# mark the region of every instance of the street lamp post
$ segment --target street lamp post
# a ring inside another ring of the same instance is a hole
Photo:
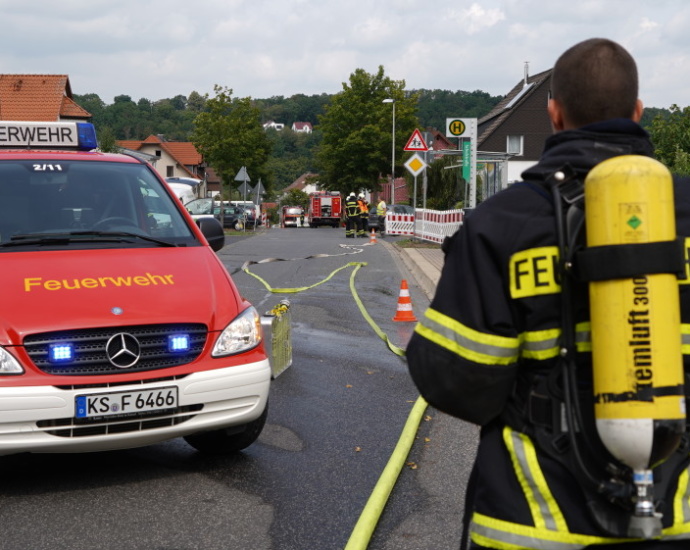
[[[391,204],[395,204],[395,179],[394,175],[395,163],[395,99],[391,98],[383,99],[383,103],[392,103],[392,154],[391,177]]]

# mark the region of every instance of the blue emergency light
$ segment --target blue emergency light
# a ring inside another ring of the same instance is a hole
[[[173,353],[181,353],[189,351],[190,347],[190,338],[188,334],[177,334],[173,335],[168,335],[168,350]]]
[[[96,149],[98,145],[95,128],[92,123],[77,123],[77,128],[79,147],[80,150],[89,150]]]
[[[50,344],[49,349],[49,360],[54,363],[59,363],[71,361],[74,359],[74,345],[70,343],[58,343],[54,344]]]

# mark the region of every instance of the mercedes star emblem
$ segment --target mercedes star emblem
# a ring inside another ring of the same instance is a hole
[[[138,340],[132,335],[128,333],[117,333],[110,338],[106,345],[106,354],[111,364],[118,368],[126,369],[137,363],[141,355],[141,348]]]

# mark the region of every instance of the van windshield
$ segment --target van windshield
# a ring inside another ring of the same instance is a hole
[[[88,247],[155,246],[165,245],[182,246],[201,245],[163,185],[147,165],[112,162],[55,159],[51,160],[0,160],[0,251],[6,251],[8,243],[34,245],[43,237],[43,246],[53,237],[53,245],[58,248]],[[11,250],[17,250],[20,246],[12,246]]]

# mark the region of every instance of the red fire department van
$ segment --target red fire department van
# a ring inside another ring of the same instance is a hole
[[[214,453],[235,452],[257,440],[266,420],[271,368],[262,339],[261,316],[240,294],[215,252],[224,246],[224,234],[219,222],[211,217],[194,221],[158,174],[148,164],[128,155],[93,152],[97,145],[93,125],[82,123],[33,123],[0,121],[0,285],[3,289],[0,334],[0,455],[24,452],[78,452],[137,447],[181,436],[197,450]]]
[[[304,218],[304,211],[302,207],[296,206],[283,206],[281,212],[281,225],[283,228],[290,227],[300,227]]]

